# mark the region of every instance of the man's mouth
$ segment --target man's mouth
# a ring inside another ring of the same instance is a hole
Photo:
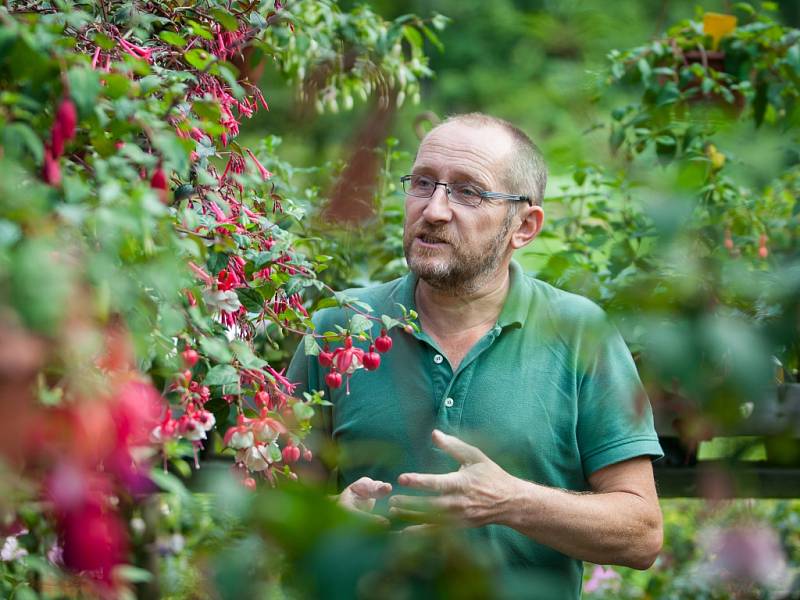
[[[429,245],[431,246],[448,243],[446,240],[437,236],[428,234],[420,234],[416,236],[417,240],[421,242],[425,245]]]

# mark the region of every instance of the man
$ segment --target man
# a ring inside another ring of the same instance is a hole
[[[398,314],[402,305],[419,313],[420,334],[392,330],[393,345],[376,374],[356,373],[347,394],[342,388],[328,391],[333,407],[324,428],[343,449],[340,503],[367,512],[389,494],[389,515],[422,522],[444,514],[468,528],[469,536],[494,553],[510,576],[532,570],[550,575],[558,598],[579,596],[583,560],[646,569],[653,563],[662,545],[662,524],[650,460],[662,454],[631,355],[618,334],[608,327],[602,311],[591,302],[525,275],[512,259],[513,252],[531,243],[542,228],[546,172],[540,152],[525,134],[507,122],[480,114],[454,116],[431,131],[422,141],[410,175],[403,178],[406,201],[404,252],[411,273],[393,282],[352,292],[379,314]],[[323,368],[298,351],[288,374],[304,388],[325,389]],[[347,309],[328,309],[314,316],[319,332],[347,324]]]

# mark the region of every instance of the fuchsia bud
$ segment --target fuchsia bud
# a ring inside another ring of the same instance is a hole
[[[342,384],[342,375],[335,371],[330,371],[325,377],[326,384],[332,389],[340,388]]]
[[[300,457],[300,451],[298,447],[291,444],[287,444],[284,448],[282,452],[282,458],[285,463],[292,463],[297,461]]]
[[[392,339],[387,335],[387,331],[384,329],[382,329],[381,334],[375,341],[375,346],[379,352],[384,353],[388,352],[391,348],[393,343]]]
[[[313,459],[313,455],[311,450],[309,449],[305,449],[303,453],[303,459],[308,462],[309,462]]]
[[[57,126],[64,140],[68,141],[73,139],[76,133],[77,119],[77,111],[75,106],[71,99],[64,97],[59,105],[56,113],[55,126]]]
[[[326,368],[331,366],[333,362],[333,355],[330,351],[330,347],[326,344],[323,351],[322,350],[318,356],[318,361],[321,366]]]
[[[369,352],[364,354],[362,361],[365,369],[371,371],[376,370],[380,366],[381,358],[379,354],[375,350],[375,345],[370,345]]]
[[[183,360],[187,367],[191,368],[199,361],[199,356],[195,349],[187,348],[182,354]]]
[[[43,180],[48,184],[54,186],[60,185],[61,181],[61,175],[60,166],[57,158],[54,158],[49,147],[45,147],[44,160],[42,175]]]
[[[254,395],[254,400],[257,406],[267,408],[272,408],[271,399],[269,395],[266,391],[261,390]]]

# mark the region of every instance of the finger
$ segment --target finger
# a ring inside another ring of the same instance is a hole
[[[399,533],[407,533],[411,534],[418,533],[430,533],[435,531],[440,528],[439,524],[426,523],[424,524],[410,525],[400,530]]]
[[[362,477],[348,487],[349,490],[355,494],[364,498],[371,498],[376,499],[383,498],[391,492],[392,488],[391,484],[381,481],[374,480],[368,477]]]
[[[444,474],[431,474],[409,473],[401,474],[398,478],[398,483],[403,486],[409,487],[415,489],[441,493],[450,493],[460,491],[461,479],[463,478],[456,472]]]
[[[403,509],[396,507],[392,507],[389,511],[390,516],[403,521],[421,524],[443,524],[452,522],[452,518],[445,514],[422,511]]]
[[[435,498],[429,498],[417,496],[397,495],[389,499],[390,507],[394,507],[405,510],[421,511],[422,512],[435,510]]]
[[[466,465],[472,464],[486,459],[485,455],[481,450],[474,446],[470,445],[456,437],[444,433],[439,430],[434,429],[432,433],[432,440],[442,450],[454,458],[460,463]]]

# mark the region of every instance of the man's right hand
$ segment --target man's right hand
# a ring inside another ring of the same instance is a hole
[[[379,515],[371,514],[377,500],[386,496],[391,492],[392,488],[391,484],[384,482],[374,480],[368,477],[362,477],[345,488],[338,497],[338,503],[346,509],[362,514],[378,522],[387,524],[390,522],[384,517]]]

